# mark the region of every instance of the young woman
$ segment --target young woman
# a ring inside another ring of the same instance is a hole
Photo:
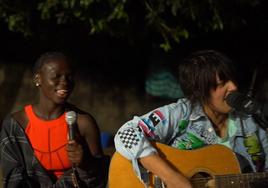
[[[39,95],[37,103],[26,105],[23,109],[8,116],[3,122],[1,134],[0,146],[1,150],[1,164],[3,171],[3,181],[4,187],[12,188],[15,187],[53,187],[57,188],[82,187],[105,187],[103,152],[100,143],[100,136],[99,129],[95,120],[90,114],[84,112],[67,102],[68,97],[72,92],[74,85],[73,71],[71,67],[71,61],[64,54],[56,52],[44,53],[36,62],[34,66],[34,83],[39,91]],[[68,139],[69,131],[66,121],[66,113],[69,111],[74,111],[76,115],[74,127],[75,127],[75,139]]]
[[[248,163],[253,172],[259,171],[268,170],[268,138],[267,133],[257,125],[251,116],[235,114],[227,103],[226,98],[230,93],[237,90],[237,86],[234,79],[231,60],[223,54],[213,50],[207,50],[194,53],[179,66],[179,80],[183,91],[186,98],[179,99],[177,102],[161,107],[146,114],[140,117],[135,116],[134,119],[127,122],[120,128],[115,137],[115,146],[118,152],[130,160],[138,177],[147,184],[146,179],[142,179],[140,168],[138,161],[148,170],[162,179],[168,188],[188,188],[192,186],[189,180],[183,174],[176,170],[159,155],[157,151],[152,145],[150,141],[155,141],[163,143],[182,150],[190,150],[200,148],[207,145],[218,144],[223,144],[242,156]]]

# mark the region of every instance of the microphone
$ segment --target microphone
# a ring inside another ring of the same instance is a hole
[[[263,112],[263,108],[258,102],[254,100],[250,97],[241,93],[237,92],[231,92],[226,98],[226,100],[227,104],[233,108],[236,111],[243,114],[252,115],[253,119],[258,123],[260,127],[266,131],[268,131],[268,120]]]
[[[74,124],[76,123],[77,117],[76,112],[72,111],[68,111],[66,114],[65,119],[67,123],[69,130],[69,140],[74,140],[75,138],[75,133]]]
[[[70,141],[75,139],[75,131],[74,126],[76,122],[77,118],[76,112],[74,111],[68,111],[66,114],[65,119],[67,123],[69,130],[69,139]],[[76,166],[75,164],[72,164],[72,174],[71,172],[72,181],[74,188],[78,188],[80,187],[78,182]]]
[[[259,103],[248,96],[243,94],[236,91],[233,92],[232,92],[226,97],[226,101],[228,105],[234,109],[235,111],[249,115],[252,114],[260,115],[261,113],[261,107]]]

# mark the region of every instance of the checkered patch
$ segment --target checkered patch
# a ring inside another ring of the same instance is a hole
[[[119,137],[121,141],[124,145],[127,148],[131,149],[132,147],[137,145],[140,139],[137,136],[134,131],[135,130],[131,128],[126,130],[125,129],[122,133],[121,131],[117,134],[119,134]]]

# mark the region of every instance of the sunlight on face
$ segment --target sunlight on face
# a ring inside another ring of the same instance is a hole
[[[229,80],[225,82],[221,80],[220,80],[218,75],[216,75],[216,84],[217,82],[216,88],[211,88],[210,93],[210,98],[207,105],[211,110],[216,112],[225,114],[230,112],[231,108],[228,104],[227,104],[225,99],[230,92],[235,91],[237,90],[237,86],[235,85],[233,81]]]
[[[40,89],[41,95],[42,96],[44,97],[42,99],[46,100],[48,99],[53,102],[57,104],[61,104],[65,102],[67,100],[73,89],[74,84],[73,79],[71,68],[67,62],[61,59],[57,59],[46,63],[47,64],[44,64],[39,74],[41,87],[40,85]]]

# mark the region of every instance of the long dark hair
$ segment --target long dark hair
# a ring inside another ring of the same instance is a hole
[[[217,85],[216,79],[216,75],[218,75],[219,79],[224,82],[230,80],[236,83],[234,76],[234,68],[232,65],[232,61],[225,55],[217,51],[213,50],[205,50],[203,51],[198,51],[193,53],[182,62],[179,67],[179,80],[182,89],[184,93],[185,97],[189,99],[192,105],[195,105],[196,103],[207,104],[210,97],[210,90],[214,88],[215,89]]]

